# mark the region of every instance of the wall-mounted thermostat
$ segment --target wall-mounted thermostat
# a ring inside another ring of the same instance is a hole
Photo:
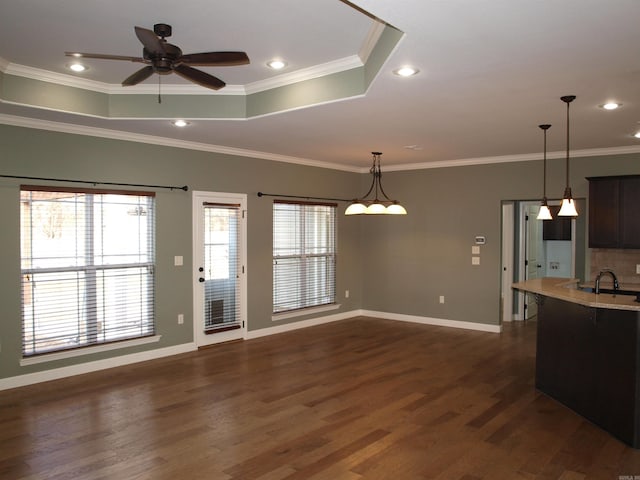
[[[484,236],[475,236],[475,244],[480,245],[484,245],[486,242],[486,237]]]

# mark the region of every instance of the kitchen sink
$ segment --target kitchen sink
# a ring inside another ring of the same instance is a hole
[[[608,294],[626,295],[631,296],[636,296],[635,302],[640,302],[640,291],[634,290],[627,290],[621,289],[615,290],[611,288],[600,288],[599,293]],[[590,293],[595,293],[595,287],[580,287],[580,290]]]

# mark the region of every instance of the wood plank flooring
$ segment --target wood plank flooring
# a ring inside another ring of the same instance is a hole
[[[534,389],[535,323],[506,325],[502,335],[360,317],[250,341],[220,345],[196,352],[17,389],[0,392],[0,479],[145,479],[272,480],[445,479],[449,480],[512,479],[595,479],[618,480],[640,474],[640,454]]]

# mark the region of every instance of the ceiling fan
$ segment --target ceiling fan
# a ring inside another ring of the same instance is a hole
[[[191,67],[196,66],[232,66],[249,64],[250,60],[245,52],[226,51],[198,53],[183,55],[180,48],[167,42],[166,38],[171,36],[173,28],[169,25],[161,23],[154,25],[154,31],[141,27],[135,26],[135,34],[143,45],[143,57],[136,57],[102,54],[71,52],[65,52],[65,56],[115,60],[122,60],[148,64],[121,82],[123,86],[133,86],[147,79],[154,73],[165,75],[174,72],[186,79],[207,88],[217,90],[222,88],[227,84],[218,78],[203,71]]]

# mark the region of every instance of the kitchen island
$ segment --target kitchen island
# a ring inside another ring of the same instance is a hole
[[[581,290],[576,279],[544,278],[515,283],[512,288],[535,294],[538,307],[536,357],[536,388],[567,406],[632,447],[640,449],[640,304],[633,295],[596,294]]]

